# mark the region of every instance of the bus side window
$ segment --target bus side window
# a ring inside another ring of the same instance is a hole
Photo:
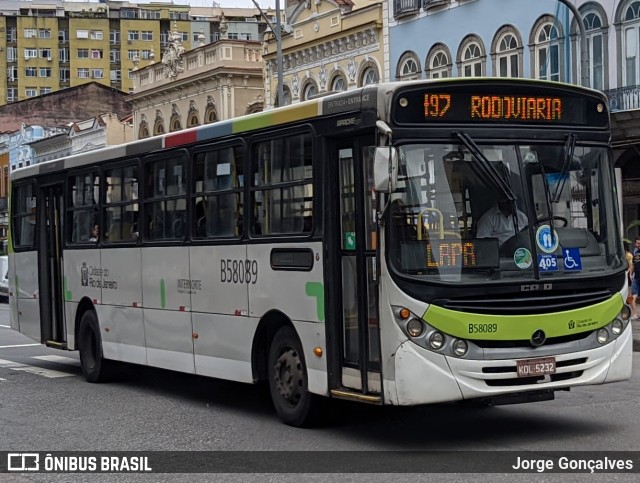
[[[138,165],[132,165],[119,168],[105,170],[103,221],[106,227],[104,243],[129,241],[138,239],[134,233],[138,218]]]
[[[67,200],[69,208],[68,218],[69,222],[69,241],[72,243],[96,243],[97,241],[93,235],[94,227],[99,223],[98,208],[97,200],[99,199],[100,180],[95,173],[86,173],[69,177]]]
[[[244,179],[242,172],[242,151],[240,146],[233,146],[220,148],[197,154],[195,163],[194,232],[194,237],[220,237],[239,236],[242,230],[238,228],[241,221],[242,194]]]
[[[35,237],[35,221],[36,199],[34,195],[34,183],[25,184],[13,187],[12,203],[16,203],[12,209],[13,213],[13,245],[17,247],[32,247]]]
[[[172,157],[157,159],[146,164],[145,169],[146,188],[145,193],[145,211],[147,219],[147,231],[144,236],[150,240],[160,240],[183,239],[184,233],[186,210],[186,156],[173,153]]]
[[[311,217],[313,213],[312,168],[312,139],[310,133],[304,133],[266,140],[255,144],[252,149],[252,157],[255,161],[252,166],[252,191],[253,233],[265,235],[294,234],[305,233],[305,227],[313,227],[313,219],[307,219],[305,225],[305,217]]]

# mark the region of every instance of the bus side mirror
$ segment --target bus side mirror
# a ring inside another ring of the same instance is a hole
[[[391,193],[395,191],[397,184],[398,175],[397,168],[398,170],[397,152],[396,148],[389,146],[375,148],[374,171],[375,188],[377,192],[386,193]]]

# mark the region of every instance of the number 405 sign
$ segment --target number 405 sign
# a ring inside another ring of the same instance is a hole
[[[538,267],[541,272],[552,271],[558,271],[558,265],[557,256],[554,254],[538,254]]]

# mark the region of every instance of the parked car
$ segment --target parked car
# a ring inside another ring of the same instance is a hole
[[[8,258],[5,254],[4,256],[0,256],[0,302],[4,303],[8,303]]]

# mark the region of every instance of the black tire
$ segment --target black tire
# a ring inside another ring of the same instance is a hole
[[[296,427],[306,427],[317,423],[319,401],[318,397],[308,392],[308,380],[305,360],[300,342],[294,329],[289,326],[284,326],[278,330],[271,344],[268,359],[268,373],[271,398],[278,415],[285,424]]]
[[[97,316],[93,310],[88,310],[82,315],[78,336],[78,344],[82,371],[87,381],[93,383],[105,382],[112,376],[113,370],[113,362],[104,359],[102,349],[101,338]]]

